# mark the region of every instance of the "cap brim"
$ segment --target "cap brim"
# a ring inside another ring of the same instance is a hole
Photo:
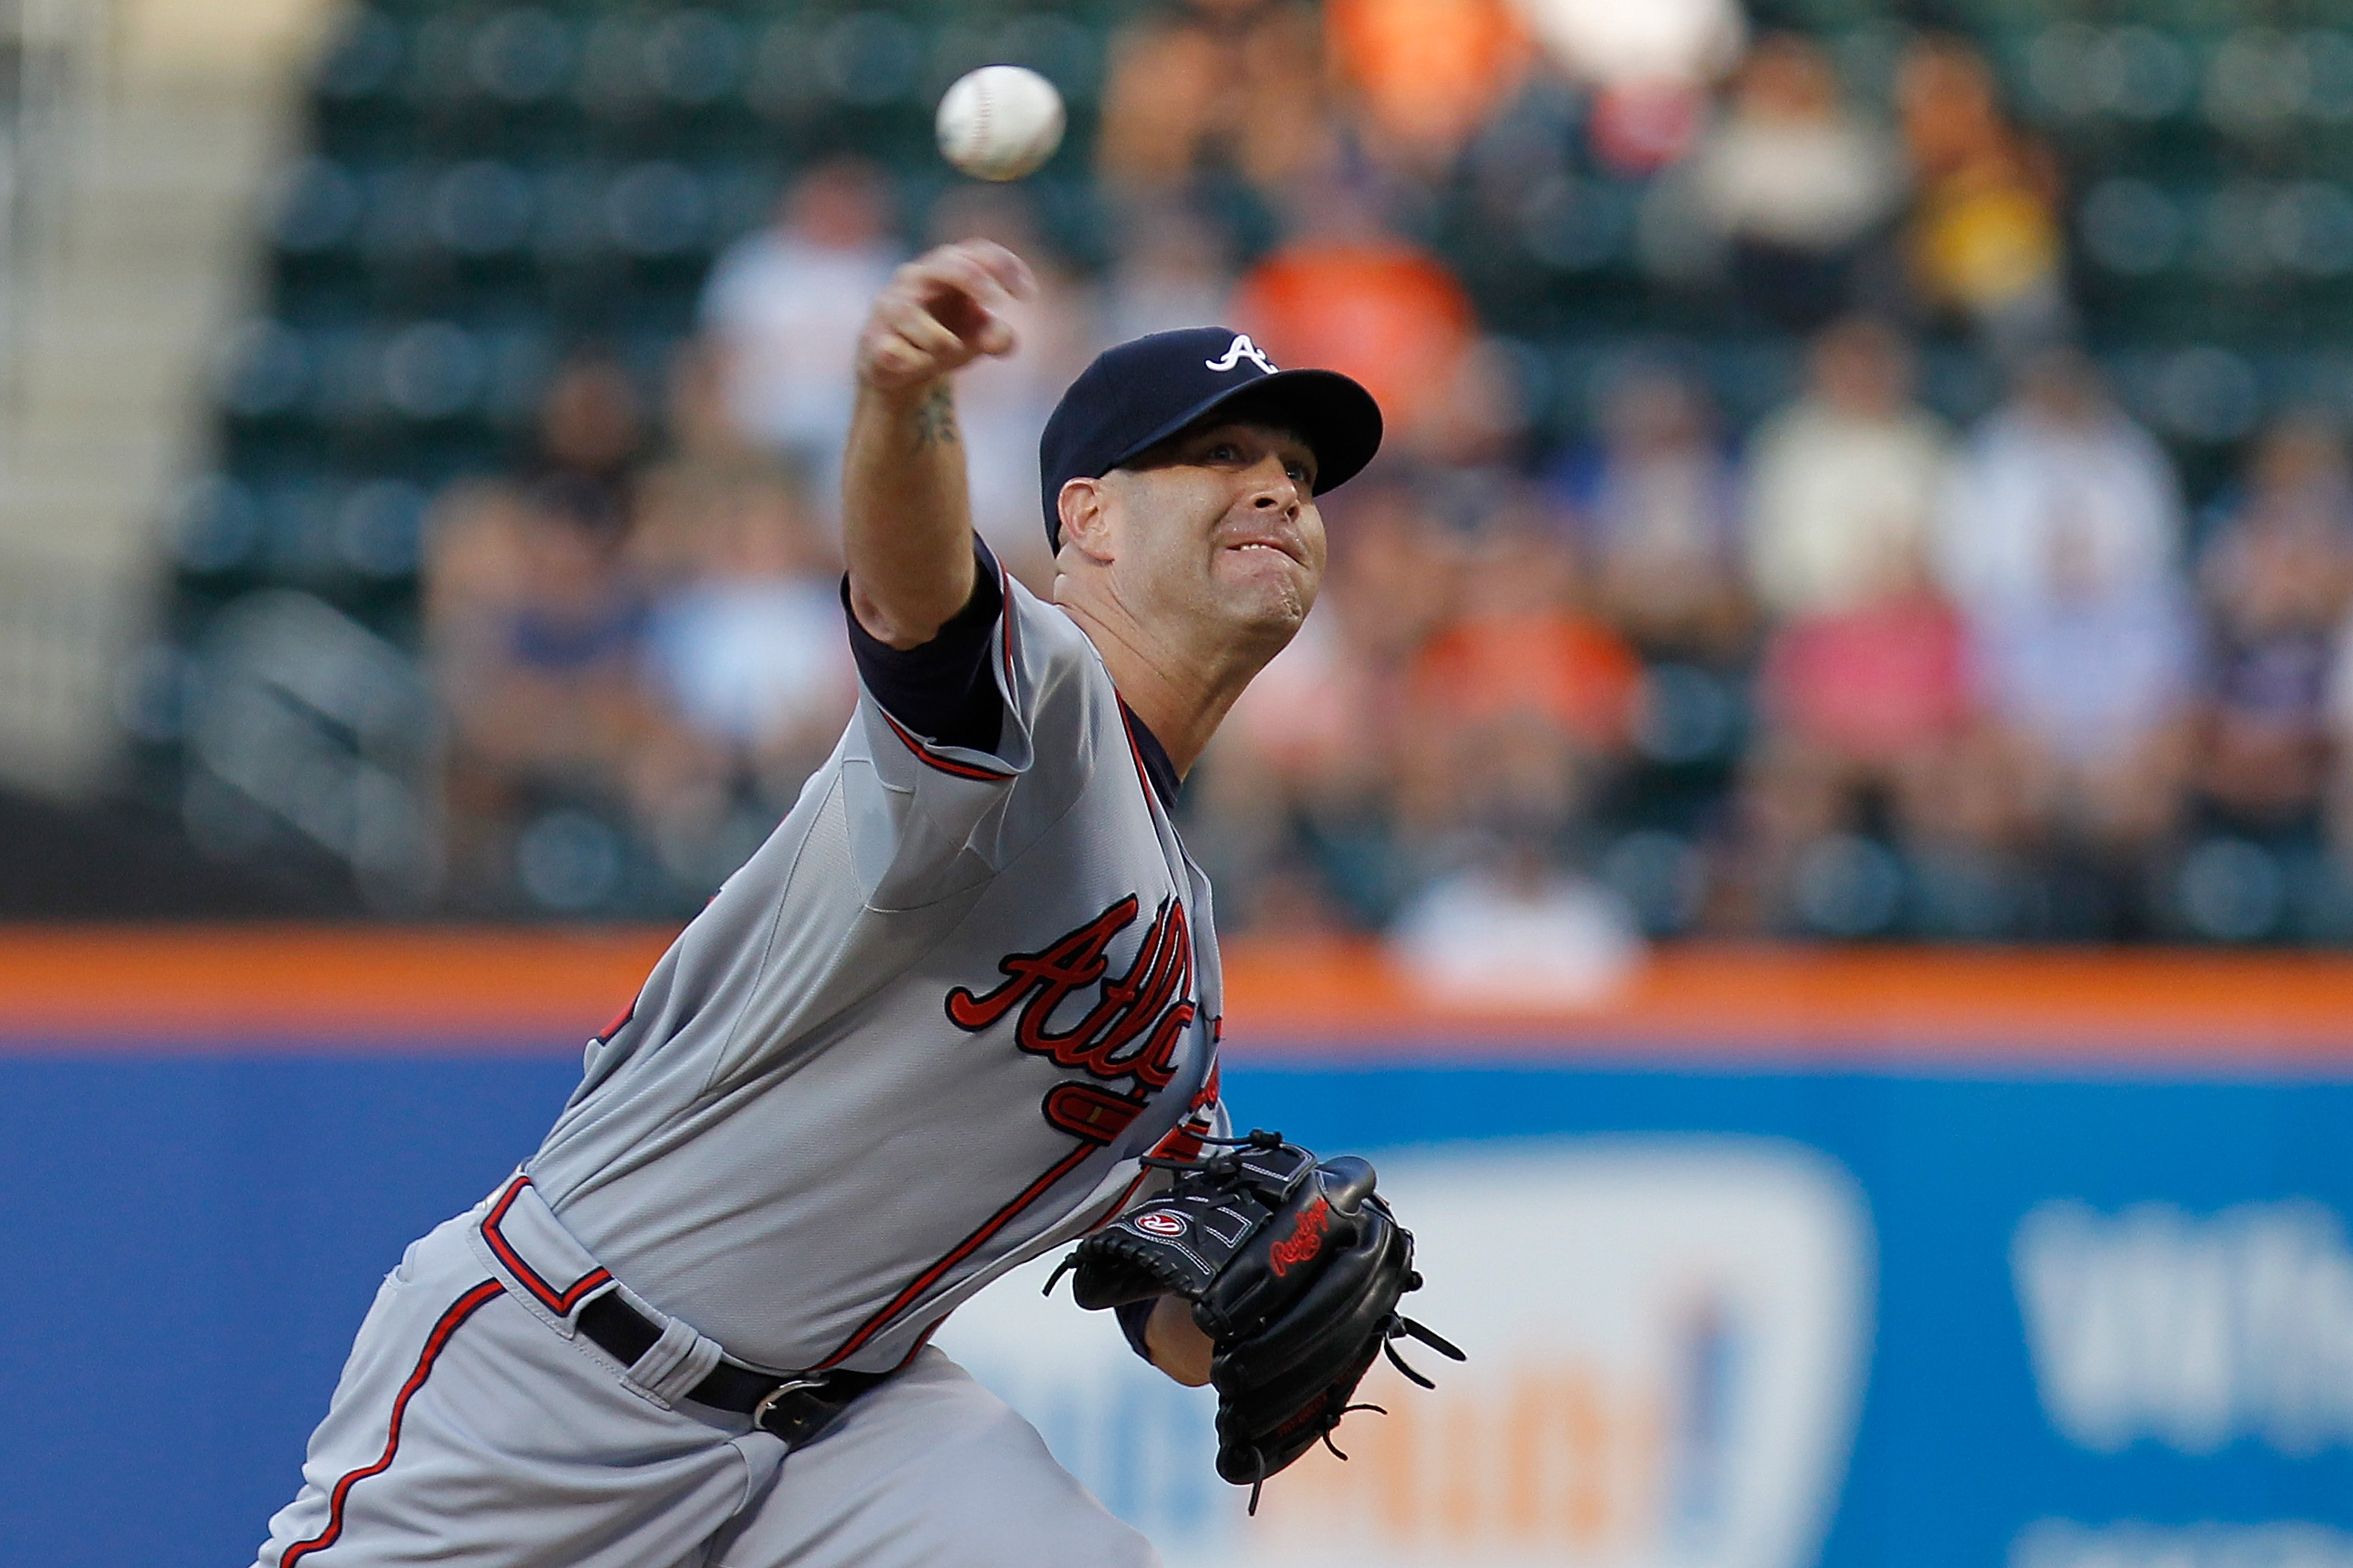
[[[1121,467],[1184,430],[1216,418],[1235,419],[1246,417],[1293,429],[1308,446],[1317,459],[1314,493],[1322,495],[1362,471],[1377,451],[1383,436],[1383,418],[1376,399],[1359,384],[1341,373],[1320,369],[1295,369],[1259,377],[1204,400],[1124,451],[1112,466]]]

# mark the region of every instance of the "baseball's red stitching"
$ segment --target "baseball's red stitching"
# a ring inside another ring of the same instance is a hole
[[[318,1535],[290,1546],[280,1560],[280,1568],[294,1568],[301,1558],[333,1545],[343,1531],[346,1500],[353,1487],[360,1480],[385,1471],[392,1463],[399,1445],[406,1409],[412,1397],[422,1387],[456,1329],[489,1300],[503,1293],[503,1284],[494,1279],[482,1282],[459,1298],[443,1315],[429,1335],[413,1371],[393,1401],[386,1444],[377,1461],[344,1475],[332,1490],[329,1523]]]

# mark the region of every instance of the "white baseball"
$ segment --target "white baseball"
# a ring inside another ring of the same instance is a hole
[[[1065,111],[1060,93],[1045,77],[1022,66],[991,65],[968,72],[949,87],[937,107],[936,130],[941,154],[960,171],[980,179],[1001,182],[1021,178],[1041,166],[1058,148],[1065,128]]]

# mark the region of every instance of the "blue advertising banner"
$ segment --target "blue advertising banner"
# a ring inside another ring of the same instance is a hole
[[[1204,1404],[1133,1363],[1113,1328],[1011,1279],[961,1312],[941,1340],[1029,1414],[1073,1469],[1160,1542],[1171,1563],[1831,1564],[1831,1568],[2353,1566],[2353,1084],[1611,1069],[1528,1058],[1487,1065],[1390,1054],[1376,1067],[1232,1059],[1227,1093],[1237,1116],[1321,1148],[1373,1150],[1432,1277],[1414,1308],[1475,1355],[1343,1429],[1351,1466],[1322,1457],[1271,1484],[1259,1520],[1206,1473]],[[6,1217],[9,1332],[0,1335],[0,1561],[61,1568],[243,1563],[295,1484],[302,1446],[377,1280],[412,1236],[484,1193],[536,1142],[574,1078],[564,1059],[132,1058],[0,1056],[0,1213]]]

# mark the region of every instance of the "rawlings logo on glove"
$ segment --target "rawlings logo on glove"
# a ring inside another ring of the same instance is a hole
[[[1298,1214],[1291,1237],[1271,1245],[1269,1250],[1270,1267],[1278,1277],[1283,1277],[1290,1268],[1313,1258],[1320,1248],[1330,1224],[1330,1207],[1327,1200],[1320,1196],[1308,1207]]]
[[[1079,1244],[1047,1285],[1072,1271],[1074,1297],[1084,1308],[1103,1309],[1166,1294],[1190,1301],[1194,1320],[1214,1343],[1211,1382],[1219,1393],[1218,1473],[1230,1483],[1250,1486],[1252,1512],[1263,1482],[1321,1440],[1345,1459],[1329,1435],[1350,1410],[1380,1408],[1347,1403],[1374,1360],[1384,1353],[1411,1382],[1434,1386],[1399,1357],[1391,1341],[1409,1336],[1460,1361],[1462,1351],[1395,1309],[1400,1297],[1423,1284],[1412,1265],[1412,1238],[1375,1192],[1376,1175],[1369,1162],[1346,1155],[1324,1162],[1274,1133],[1254,1132],[1203,1161],[1146,1160],[1178,1173],[1169,1190],[1146,1209],[1121,1218]]]

